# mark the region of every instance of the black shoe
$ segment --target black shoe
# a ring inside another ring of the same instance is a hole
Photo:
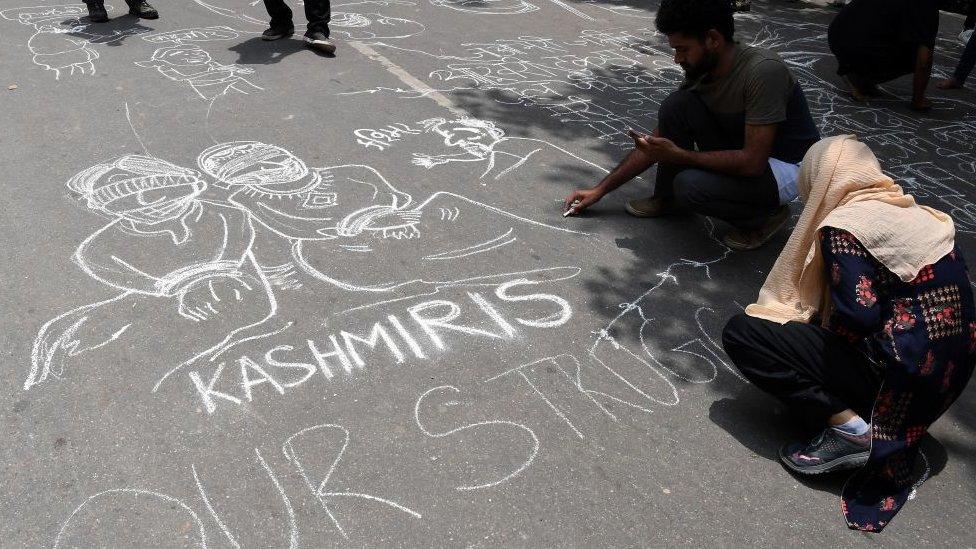
[[[138,0],[129,4],[129,14],[136,16],[143,19],[158,19],[159,15],[157,11],[154,7],[144,0]]]
[[[289,37],[294,34],[294,26],[284,27],[277,27],[271,26],[263,32],[261,38],[266,41],[273,41]]]
[[[331,55],[335,53],[336,49],[335,43],[326,36],[325,33],[318,31],[309,31],[305,33],[304,41],[310,48],[323,53]]]
[[[780,458],[787,467],[799,473],[808,475],[825,473],[845,469],[858,468],[865,464],[869,458],[871,447],[871,431],[862,435],[850,435],[829,427],[808,444],[797,443],[784,446],[780,450]]]
[[[103,3],[99,2],[97,3],[93,2],[87,4],[89,15],[89,20],[94,23],[101,23],[109,21],[108,15]]]

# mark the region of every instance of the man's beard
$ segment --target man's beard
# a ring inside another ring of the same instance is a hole
[[[685,73],[686,79],[690,81],[699,79],[711,71],[717,66],[719,57],[717,52],[712,52],[706,51],[700,62],[694,65],[682,64],[681,66]]]

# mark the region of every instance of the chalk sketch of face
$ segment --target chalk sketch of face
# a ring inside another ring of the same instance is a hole
[[[62,20],[66,18],[73,18],[77,19],[87,15],[87,7],[83,4],[71,4],[65,5],[14,8],[0,11],[0,17],[27,25],[37,25],[57,20]],[[111,9],[106,6],[107,10]]]
[[[310,170],[304,162],[283,148],[263,143],[250,141],[239,141],[219,144],[209,148],[201,153],[198,158],[198,165],[207,174],[217,180],[217,185],[223,188],[246,187],[265,193],[286,195],[301,192],[314,184],[306,180]]]
[[[81,172],[68,181],[68,188],[85,198],[90,209],[138,223],[155,224],[179,218],[187,212],[201,193],[206,189],[206,183],[200,178],[198,173],[154,158],[136,155],[129,155],[111,163],[99,164]]]
[[[431,4],[435,6],[443,7],[465,12],[487,15],[507,15],[527,13],[538,10],[537,6],[524,0],[431,0]]]
[[[504,136],[504,132],[496,127],[492,122],[474,119],[462,119],[458,120],[438,122],[430,126],[430,131],[442,137],[445,145],[449,147],[459,148],[479,159],[489,158],[493,148]]]
[[[149,63],[154,65],[165,64],[175,66],[192,67],[205,66],[213,62],[210,54],[195,44],[190,44],[158,49],[153,55]]]
[[[425,25],[412,20],[387,16],[377,13],[367,13],[333,12],[330,27],[337,34],[351,40],[389,39],[410,37],[422,33],[425,29]]]

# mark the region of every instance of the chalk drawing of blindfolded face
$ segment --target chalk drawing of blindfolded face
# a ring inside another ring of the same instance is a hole
[[[196,172],[150,157],[135,155],[129,155],[110,163],[96,165],[74,176],[67,185],[70,189],[84,198],[91,209],[134,222],[148,224],[156,224],[179,218],[191,208],[196,198],[206,189],[206,184]]]
[[[493,146],[503,138],[504,132],[496,127],[492,122],[474,119],[465,119],[450,121],[436,119],[424,122],[428,125],[429,131],[441,136],[446,146],[460,148],[472,155],[481,158],[487,158],[491,153]]]
[[[215,145],[202,152],[198,158],[198,165],[203,172],[213,177],[221,188],[244,187],[267,194],[276,195],[290,195],[300,193],[309,189],[317,184],[317,180],[308,177],[310,172],[306,164],[287,150],[277,146],[253,141],[239,141]]]
[[[523,0],[431,0],[432,5],[468,12],[491,15],[505,15],[527,13],[540,9],[535,5]]]

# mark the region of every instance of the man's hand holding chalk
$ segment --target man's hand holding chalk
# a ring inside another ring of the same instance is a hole
[[[564,210],[563,217],[566,217],[578,214],[587,207],[598,201],[604,194],[602,190],[598,188],[579,190],[575,191],[566,198],[564,202]]]
[[[566,211],[563,213],[563,217],[566,217],[570,215],[574,215],[576,213],[576,209],[580,203],[578,199],[573,201]]]

